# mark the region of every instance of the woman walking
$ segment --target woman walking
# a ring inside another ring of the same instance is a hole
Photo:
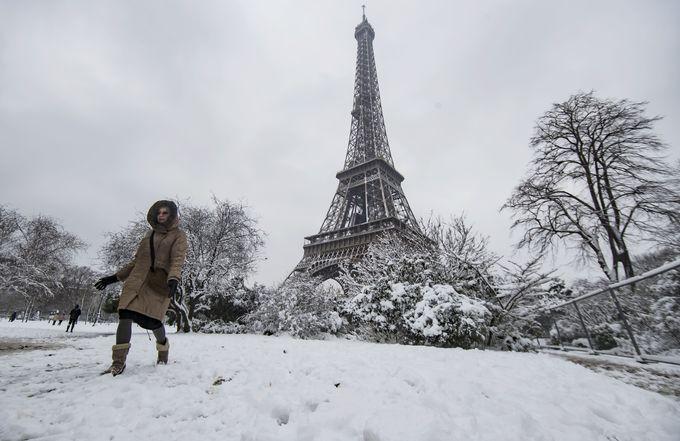
[[[177,205],[173,201],[161,200],[153,204],[146,215],[151,228],[139,245],[133,260],[115,274],[100,279],[94,284],[97,289],[102,290],[108,285],[120,281],[124,283],[118,306],[119,320],[116,336],[116,343],[112,349],[112,364],[104,373],[110,373],[114,376],[123,373],[129,349],[133,322],[154,333],[158,354],[157,363],[168,364],[169,344],[162,321],[181,280],[181,268],[184,263],[187,249],[187,241],[185,233],[178,228],[179,220]]]

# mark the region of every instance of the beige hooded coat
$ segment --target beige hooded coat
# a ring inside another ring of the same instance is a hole
[[[169,291],[167,283],[170,278],[181,282],[181,269],[184,262],[187,250],[187,243],[186,234],[178,228],[179,220],[174,203],[169,218],[165,225],[158,224],[157,219],[158,209],[162,206],[167,206],[167,201],[158,201],[149,209],[147,220],[152,228],[141,241],[136,252],[134,259],[116,273],[117,278],[125,283],[120,297],[118,309],[125,309],[137,312],[152,318],[162,321],[170,304]],[[150,247],[152,235],[153,239],[154,254],[153,259]]]

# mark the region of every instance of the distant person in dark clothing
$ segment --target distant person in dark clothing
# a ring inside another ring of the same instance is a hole
[[[69,317],[69,321],[67,325],[66,332],[69,332],[69,325],[71,329],[70,333],[71,332],[73,332],[74,325],[76,324],[78,319],[81,314],[81,310],[78,304],[76,304],[74,308],[70,311]]]
[[[17,312],[15,310],[11,315],[9,321],[12,322],[16,320],[17,316]]]
[[[56,325],[60,326],[65,318],[65,314],[63,312],[59,312],[57,315],[56,319],[58,322],[58,324]]]

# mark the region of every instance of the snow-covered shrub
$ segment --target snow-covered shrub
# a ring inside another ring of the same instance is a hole
[[[589,331],[593,345],[595,350],[610,350],[621,346],[621,341],[628,339],[627,335],[621,325],[616,323],[602,323],[598,325],[589,327]],[[557,320],[557,325],[559,329],[563,344],[586,348],[588,345],[587,337],[580,323],[575,320],[570,314],[565,314],[564,318]],[[550,331],[551,343],[555,345],[559,344],[556,331],[553,325]]]
[[[321,286],[321,280],[311,277],[305,273],[296,273],[276,288],[262,290],[259,294],[258,305],[254,311],[245,317],[245,322],[253,331],[271,334],[286,333],[301,338],[312,338],[324,333],[337,334],[342,327],[343,321],[339,313],[337,293],[330,289],[326,289]]]
[[[533,342],[529,339],[520,335],[521,334],[514,332],[516,333],[507,334],[503,339],[503,344],[502,349],[510,351],[521,352],[528,352],[535,351],[535,346]]]
[[[491,316],[483,301],[470,298],[456,292],[452,286],[437,284],[432,286],[395,284],[394,288],[398,291],[412,289],[419,293],[419,297],[413,308],[408,310],[404,317],[407,328],[415,341],[438,346],[451,346],[468,348],[484,342],[488,332],[488,322]]]
[[[615,328],[608,324],[602,324],[595,327],[590,331],[593,343],[595,349],[600,350],[607,350],[612,349],[618,346],[616,338],[618,335]]]
[[[425,247],[403,242],[387,240],[371,246],[366,256],[360,263],[346,271],[343,279],[347,288],[347,299],[343,311],[355,333],[368,340],[428,345],[470,347],[483,343],[488,332],[488,324],[491,314],[483,301],[458,293],[446,280],[436,252]]]
[[[433,216],[423,222],[422,229],[435,245],[438,262],[440,266],[439,271],[447,283],[451,285],[458,293],[473,297],[489,300],[497,295],[493,286],[496,282],[493,268],[500,258],[489,248],[489,238],[475,231],[463,215],[453,216],[446,220],[439,217]]]
[[[245,286],[243,278],[238,277],[231,280],[225,281],[221,281],[215,284],[214,289],[207,291],[204,298],[203,305],[194,316],[194,318],[200,318],[209,321],[213,320],[217,321],[234,322],[255,309],[257,300],[257,292],[264,287],[256,284],[251,288]]]
[[[655,322],[654,330],[659,333],[663,340],[667,343],[663,349],[676,349],[680,348],[680,297],[674,297],[666,296],[657,300],[651,307]]]
[[[500,285],[495,286],[497,294],[494,307],[491,331],[493,336],[491,343],[495,343],[502,349],[515,348],[519,350],[525,350],[524,345],[516,343],[520,337],[533,338],[539,337],[550,331],[551,318],[549,313],[545,309],[570,293],[565,287],[564,282],[553,276],[551,271],[547,273],[542,270],[543,260],[540,255],[522,264],[510,262],[500,268],[504,271],[496,277]]]
[[[634,290],[618,290],[619,298],[635,333],[636,339],[641,348],[648,353],[667,353],[671,350],[680,348],[680,270],[674,269],[637,284]],[[666,265],[680,258],[680,248],[673,246],[658,249],[650,253],[636,257],[635,264],[638,274]],[[679,234],[672,239],[680,238]]]
[[[198,319],[194,318],[192,322],[192,328],[195,332],[199,332],[209,334],[213,333],[218,334],[240,334],[248,332],[248,328],[242,324],[234,322],[221,320],[214,320]]]
[[[361,287],[360,292],[346,303],[343,313],[347,316],[353,328],[363,337],[372,340],[388,342],[401,340],[406,333],[402,318],[405,313],[404,304],[412,303],[405,298],[406,292],[399,293],[403,295],[393,298],[391,285],[386,280],[382,280],[373,285]]]
[[[587,338],[583,337],[584,338],[578,338],[571,341],[571,346],[575,347],[584,348],[589,348],[589,344]]]
[[[120,296],[120,291],[112,292],[110,289],[104,298],[101,309],[104,313],[111,314],[117,313]]]
[[[566,344],[575,339],[580,337],[583,333],[582,329],[579,324],[567,317],[557,319],[556,323],[559,330],[559,335],[562,340],[562,344]],[[560,344],[558,337],[558,332],[554,326],[550,329],[551,343],[556,345]]]
[[[593,340],[593,344],[597,350],[607,350],[612,349],[618,346],[617,341],[611,333],[599,333],[592,336]]]
[[[483,301],[470,298],[455,291],[450,285],[436,284],[398,282],[364,287],[361,292],[347,303],[345,311],[353,324],[362,325],[363,333],[383,341],[394,341],[407,344],[422,344],[446,347],[461,347],[468,348],[484,342],[488,331],[487,327],[491,314]]]

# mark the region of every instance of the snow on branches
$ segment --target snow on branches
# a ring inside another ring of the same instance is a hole
[[[27,302],[27,310],[36,300],[54,296],[55,290],[61,286],[62,275],[71,266],[74,253],[85,247],[85,243],[76,236],[68,232],[54,219],[41,215],[30,218],[26,218],[15,211],[0,205],[0,292],[21,295]]]
[[[186,233],[189,245],[183,272],[182,283],[184,295],[177,308],[185,322],[185,331],[196,315],[210,316],[211,305],[223,298],[232,296],[238,289],[230,289],[236,286],[234,280],[242,280],[252,272],[258,257],[258,253],[263,244],[263,232],[257,228],[257,222],[248,212],[244,205],[213,197],[211,207],[194,206],[186,204],[182,207],[182,227]]]
[[[408,344],[423,344],[441,346],[473,347],[484,342],[487,332],[487,325],[491,315],[483,300],[458,293],[447,279],[447,274],[436,250],[431,247],[386,237],[369,247],[366,257],[353,266],[346,269],[340,277],[340,283],[347,288],[347,299],[343,311],[358,334],[365,338],[380,341],[392,341]]]
[[[263,332],[269,334],[284,333],[301,338],[310,338],[317,337],[325,333],[337,334],[341,329],[344,322],[339,313],[338,292],[330,287],[323,285],[321,280],[310,276],[306,273],[294,273],[278,287],[260,290],[257,306],[253,312],[245,317],[245,321],[254,332]]]
[[[211,206],[197,206],[185,203],[181,205],[180,226],[187,234],[188,244],[187,256],[182,273],[182,294],[180,298],[172,300],[171,306],[178,329],[188,332],[192,329],[193,319],[206,320],[231,319],[234,317],[216,317],[215,312],[229,310],[226,315],[239,312],[238,304],[230,310],[228,304],[241,301],[238,297],[243,294],[243,281],[253,270],[263,243],[263,232],[257,228],[256,220],[249,214],[246,206],[213,197]],[[117,269],[132,258],[139,242],[150,227],[141,213],[140,219],[132,222],[123,230],[109,234],[109,239],[100,252],[102,260],[109,269]]]
[[[675,169],[667,164],[663,155],[668,148],[653,131],[654,124],[662,118],[646,116],[646,102],[603,99],[590,92],[574,94],[565,102],[556,104],[538,119],[531,142],[533,156],[527,176],[520,182],[502,208],[511,210],[514,218],[513,228],[523,227],[524,233],[517,245],[542,252],[559,244],[575,245],[585,257],[596,262],[610,282],[619,281],[622,271],[626,279],[635,275],[631,245],[640,239],[656,235],[663,224],[677,225],[680,221],[680,180]]]

